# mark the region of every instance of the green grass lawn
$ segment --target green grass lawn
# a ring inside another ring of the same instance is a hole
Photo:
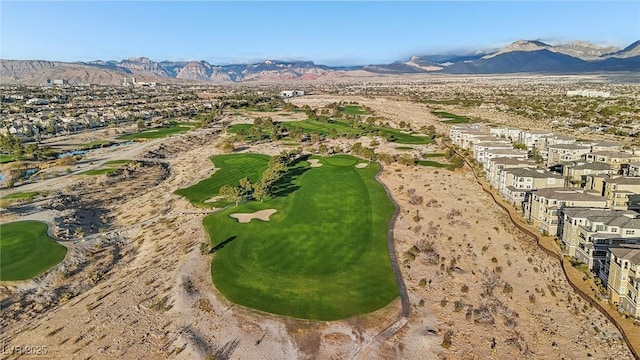
[[[67,251],[65,247],[47,236],[46,231],[47,225],[41,222],[33,221],[19,221],[0,225],[0,229],[2,236],[0,238],[0,280],[5,281],[25,280],[36,276],[49,269],[63,260]]]
[[[308,162],[302,161],[291,167],[276,191],[280,195],[263,202],[251,201],[205,217],[203,223],[209,234],[213,246],[217,248],[212,259],[212,278],[215,285],[227,298],[236,303],[272,313],[308,319],[335,320],[373,311],[386,305],[399,296],[387,248],[387,229],[395,207],[374,177],[380,166],[374,162],[362,170],[354,167],[360,160],[344,155],[318,158],[323,166],[311,169]],[[228,215],[239,212],[247,213],[270,208],[278,209],[268,222],[253,220],[249,223],[239,223]],[[237,162],[244,163],[244,154],[230,156]],[[256,167],[235,178],[252,175]],[[229,182],[216,179],[216,173],[212,178],[219,184]],[[205,198],[216,194],[212,191],[200,197]],[[233,166],[230,157],[224,165]]]
[[[450,164],[446,164],[435,161],[423,160],[418,160],[416,163],[419,165],[428,167],[445,168],[450,168],[451,166]]]
[[[136,133],[125,135],[118,137],[118,139],[123,140],[146,139],[154,139],[161,138],[188,131],[188,130],[193,129],[193,126],[189,125],[178,124],[170,127],[153,129],[146,130]]]
[[[121,165],[129,163],[133,161],[134,160],[119,159],[121,160],[112,160],[107,162],[106,165]]]
[[[439,157],[443,157],[446,155],[443,153],[429,153],[427,154],[423,154],[422,156],[426,158],[434,158]]]
[[[16,160],[16,159],[14,156],[6,154],[0,154],[0,164],[2,164],[12,162]]]
[[[95,169],[89,170],[79,173],[79,175],[85,175],[90,176],[107,174],[115,172],[118,169],[110,168],[101,168],[99,169]]]
[[[346,106],[340,107],[340,112],[344,114],[357,115],[366,115],[370,114],[368,111],[364,110],[361,106],[355,105],[348,105]]]
[[[457,115],[446,112],[440,111],[431,111],[432,114],[437,116],[445,120],[441,120],[441,122],[451,124],[468,123],[472,121],[468,117],[464,116]]]
[[[260,154],[248,154],[238,155],[231,154],[227,155],[220,155],[212,157],[211,160],[218,170],[210,177],[190,187],[175,191],[176,194],[183,196],[193,203],[197,207],[221,207],[229,204],[224,200],[220,200],[213,202],[203,202],[206,200],[218,195],[219,188],[226,184],[237,185],[240,179],[247,177],[255,182],[261,178],[262,174],[267,167],[269,156]]]
[[[103,140],[98,140],[87,143],[81,144],[80,147],[82,149],[89,149],[100,146],[106,145],[112,143],[111,141]]]
[[[41,193],[40,192],[35,191],[31,192],[18,192],[3,196],[1,199],[9,200],[10,199],[29,199],[37,196]]]

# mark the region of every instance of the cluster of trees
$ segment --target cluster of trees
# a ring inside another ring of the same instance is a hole
[[[366,159],[370,161],[376,160],[377,157],[375,152],[373,148],[365,147],[359,142],[353,144],[350,150],[355,155]]]
[[[0,153],[12,155],[16,160],[22,158],[29,158],[33,160],[43,160],[57,157],[57,153],[51,149],[47,148],[41,148],[35,143],[24,144],[21,138],[12,134],[7,134],[3,135],[0,135]]]
[[[240,201],[247,200],[257,200],[261,202],[272,194],[275,185],[286,173],[288,167],[301,153],[303,149],[295,149],[288,152],[284,151],[280,154],[270,158],[267,169],[263,173],[261,179],[254,183],[248,178],[244,178],[240,180],[238,186],[224,185],[220,188],[219,193],[222,196],[229,202],[234,202],[237,206]]]
[[[455,149],[451,148],[449,148],[445,154],[445,157],[451,164],[452,169],[455,169],[463,167],[465,162],[463,157],[460,155],[456,153]]]

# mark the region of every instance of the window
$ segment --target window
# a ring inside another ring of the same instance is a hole
[[[612,227],[610,231],[612,232],[616,232],[617,233],[618,232],[618,228],[616,227]]]
[[[635,231],[633,230],[625,230],[625,235],[634,235],[635,233]]]
[[[596,231],[603,231],[605,227],[603,226],[605,225],[596,225]]]

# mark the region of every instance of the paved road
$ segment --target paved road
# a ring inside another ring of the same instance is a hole
[[[390,220],[388,228],[388,250],[396,281],[399,290],[399,294],[401,301],[402,309],[400,318],[390,325],[368,342],[363,345],[354,355],[354,359],[371,359],[370,354],[380,345],[395,334],[406,325],[411,315],[411,308],[405,283],[399,266],[398,259],[394,244],[394,227],[396,219],[399,214],[400,209],[393,199],[388,189],[379,179],[379,175],[382,170],[382,164],[380,169],[375,177],[385,190],[389,199],[393,202],[395,209],[394,214]]]

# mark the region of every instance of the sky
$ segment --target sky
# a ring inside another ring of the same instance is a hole
[[[399,2],[377,1],[234,1],[114,1],[49,1],[45,2],[0,0],[0,57],[6,59],[36,59],[66,61],[114,60],[144,56],[156,61],[206,60],[213,64],[257,62],[267,59],[278,60],[308,60],[332,66],[378,64],[408,59],[412,55],[437,54],[498,48],[520,39],[534,39],[553,43],[582,40],[601,45],[614,45],[622,48],[640,39],[640,1],[518,1],[500,2],[478,1],[417,1]]]

